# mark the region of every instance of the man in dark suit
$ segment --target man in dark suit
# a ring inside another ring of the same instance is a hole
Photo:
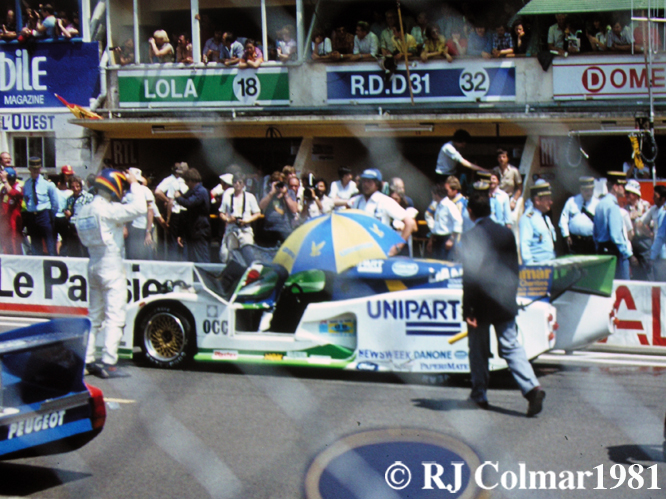
[[[488,409],[487,390],[489,375],[488,362],[490,325],[494,326],[497,337],[500,356],[505,359],[523,395],[529,401],[527,416],[532,417],[541,411],[545,393],[541,388],[523,348],[518,342],[515,321],[518,310],[516,299],[519,277],[519,268],[516,242],[511,230],[492,221],[487,184],[483,183],[471,193],[467,209],[471,219],[475,223],[475,227],[462,235],[463,284],[463,315],[468,325],[468,338],[472,384],[471,400],[484,409]]]
[[[184,173],[183,178],[189,190],[183,194],[176,192],[174,201],[170,199],[170,203],[176,202],[187,209],[186,222],[184,237],[178,237],[178,244],[186,249],[189,262],[210,263],[209,241],[211,234],[211,229],[209,220],[210,208],[210,193],[202,186],[200,173],[194,168],[190,168]]]

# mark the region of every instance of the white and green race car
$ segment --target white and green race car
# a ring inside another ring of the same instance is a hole
[[[192,279],[180,280],[155,294],[130,302],[123,342],[125,355],[131,357],[133,347],[139,347],[148,363],[165,368],[178,368],[191,361],[317,366],[342,369],[426,373],[463,373],[469,371],[466,322],[462,318],[461,266],[447,262],[402,258],[390,258],[386,260],[368,260],[339,275],[314,269],[290,275],[279,265],[255,262],[246,268],[236,263],[227,266],[190,264]],[[569,350],[587,345],[607,335],[614,268],[614,257],[563,257],[542,265],[521,267],[520,310],[517,320],[521,341],[530,360],[553,348]],[[498,356],[493,334],[491,370],[506,368],[506,363]]]

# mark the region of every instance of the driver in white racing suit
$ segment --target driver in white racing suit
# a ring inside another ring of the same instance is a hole
[[[124,240],[123,233],[123,225],[141,216],[145,216],[147,209],[145,198],[141,197],[135,176],[131,173],[124,173],[111,169],[105,169],[96,177],[95,186],[97,192],[92,202],[82,207],[76,222],[77,231],[81,241],[88,249],[90,255],[88,268],[90,296],[89,301],[89,316],[92,322],[85,360],[87,373],[103,378],[124,377],[129,376],[116,365],[118,360],[118,349],[122,336],[126,315],[127,284],[123,255]],[[101,363],[95,361],[96,335],[101,330],[104,336],[104,342]],[[133,200],[127,204],[120,204],[123,196],[129,185]]]

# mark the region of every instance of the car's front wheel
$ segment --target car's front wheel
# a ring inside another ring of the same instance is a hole
[[[147,362],[161,368],[176,368],[182,366],[191,359],[196,348],[194,330],[192,326],[193,322],[187,313],[179,307],[168,304],[159,304],[152,307],[143,314],[139,322],[140,346]]]

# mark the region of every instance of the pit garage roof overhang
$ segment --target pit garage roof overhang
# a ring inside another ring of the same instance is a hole
[[[647,9],[649,4],[651,9],[664,7],[664,1],[662,0],[624,0],[532,0],[517,13],[520,15],[534,15],[557,14],[601,12],[626,11],[632,10]]]
[[[278,137],[286,138],[323,137],[449,137],[459,128],[465,128],[474,136],[566,135],[572,129],[603,129],[603,126],[634,127],[635,112],[618,113],[615,107],[615,112],[601,113],[569,113],[559,116],[543,112],[500,112],[444,114],[435,113],[411,114],[400,114],[346,115],[283,115],[241,116],[230,113],[194,114],[177,116],[157,116],[135,115],[126,112],[117,117],[99,120],[75,119],[70,122],[101,133],[112,139],[225,138],[255,138]]]

